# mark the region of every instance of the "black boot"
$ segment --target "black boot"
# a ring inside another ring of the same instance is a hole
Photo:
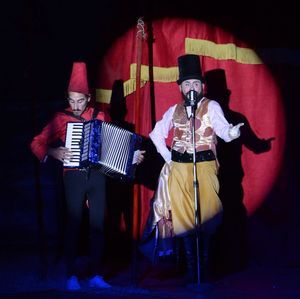
[[[212,244],[211,245],[212,239],[212,235],[207,233],[201,232],[200,243],[200,274],[201,280],[200,278],[201,283],[210,283],[213,281],[212,268],[210,257],[211,256]]]
[[[202,233],[201,235],[200,248],[200,271],[201,283],[204,282],[206,283],[210,281],[211,280],[210,261],[209,262],[211,237],[209,234]]]
[[[186,266],[186,279],[185,279],[187,284],[192,284],[197,283],[197,265],[196,244],[196,240],[194,235],[188,235],[184,237],[183,238],[183,243],[185,256]]]

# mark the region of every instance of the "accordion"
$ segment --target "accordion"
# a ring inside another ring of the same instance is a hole
[[[95,119],[93,120],[82,123],[78,122],[68,122],[67,125],[65,146],[71,150],[72,154],[72,158],[68,160],[64,161],[64,167],[73,168],[83,168],[94,167],[98,168],[107,175],[115,178],[131,180],[135,177],[136,159],[137,151],[140,147],[142,140],[141,136],[124,129],[113,124]]]

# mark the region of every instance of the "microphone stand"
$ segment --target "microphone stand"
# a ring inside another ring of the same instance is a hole
[[[195,221],[195,228],[196,240],[197,262],[197,284],[200,285],[200,249],[199,231],[200,221],[200,212],[199,191],[199,185],[197,175],[196,155],[195,134],[195,115],[197,104],[198,103],[193,103],[192,108],[191,106],[192,115],[191,113],[192,121],[192,133],[193,155],[193,181],[194,193]]]

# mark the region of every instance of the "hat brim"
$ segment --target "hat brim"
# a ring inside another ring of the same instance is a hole
[[[197,80],[197,79],[201,81],[203,83],[204,83],[204,79],[203,76],[199,75],[190,75],[188,76],[184,76],[180,78],[176,81],[179,86],[182,82],[183,82],[187,80],[193,79]]]

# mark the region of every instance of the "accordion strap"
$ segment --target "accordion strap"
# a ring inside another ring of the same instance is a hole
[[[96,108],[95,107],[92,115],[92,119],[96,119],[99,112],[100,111]]]

